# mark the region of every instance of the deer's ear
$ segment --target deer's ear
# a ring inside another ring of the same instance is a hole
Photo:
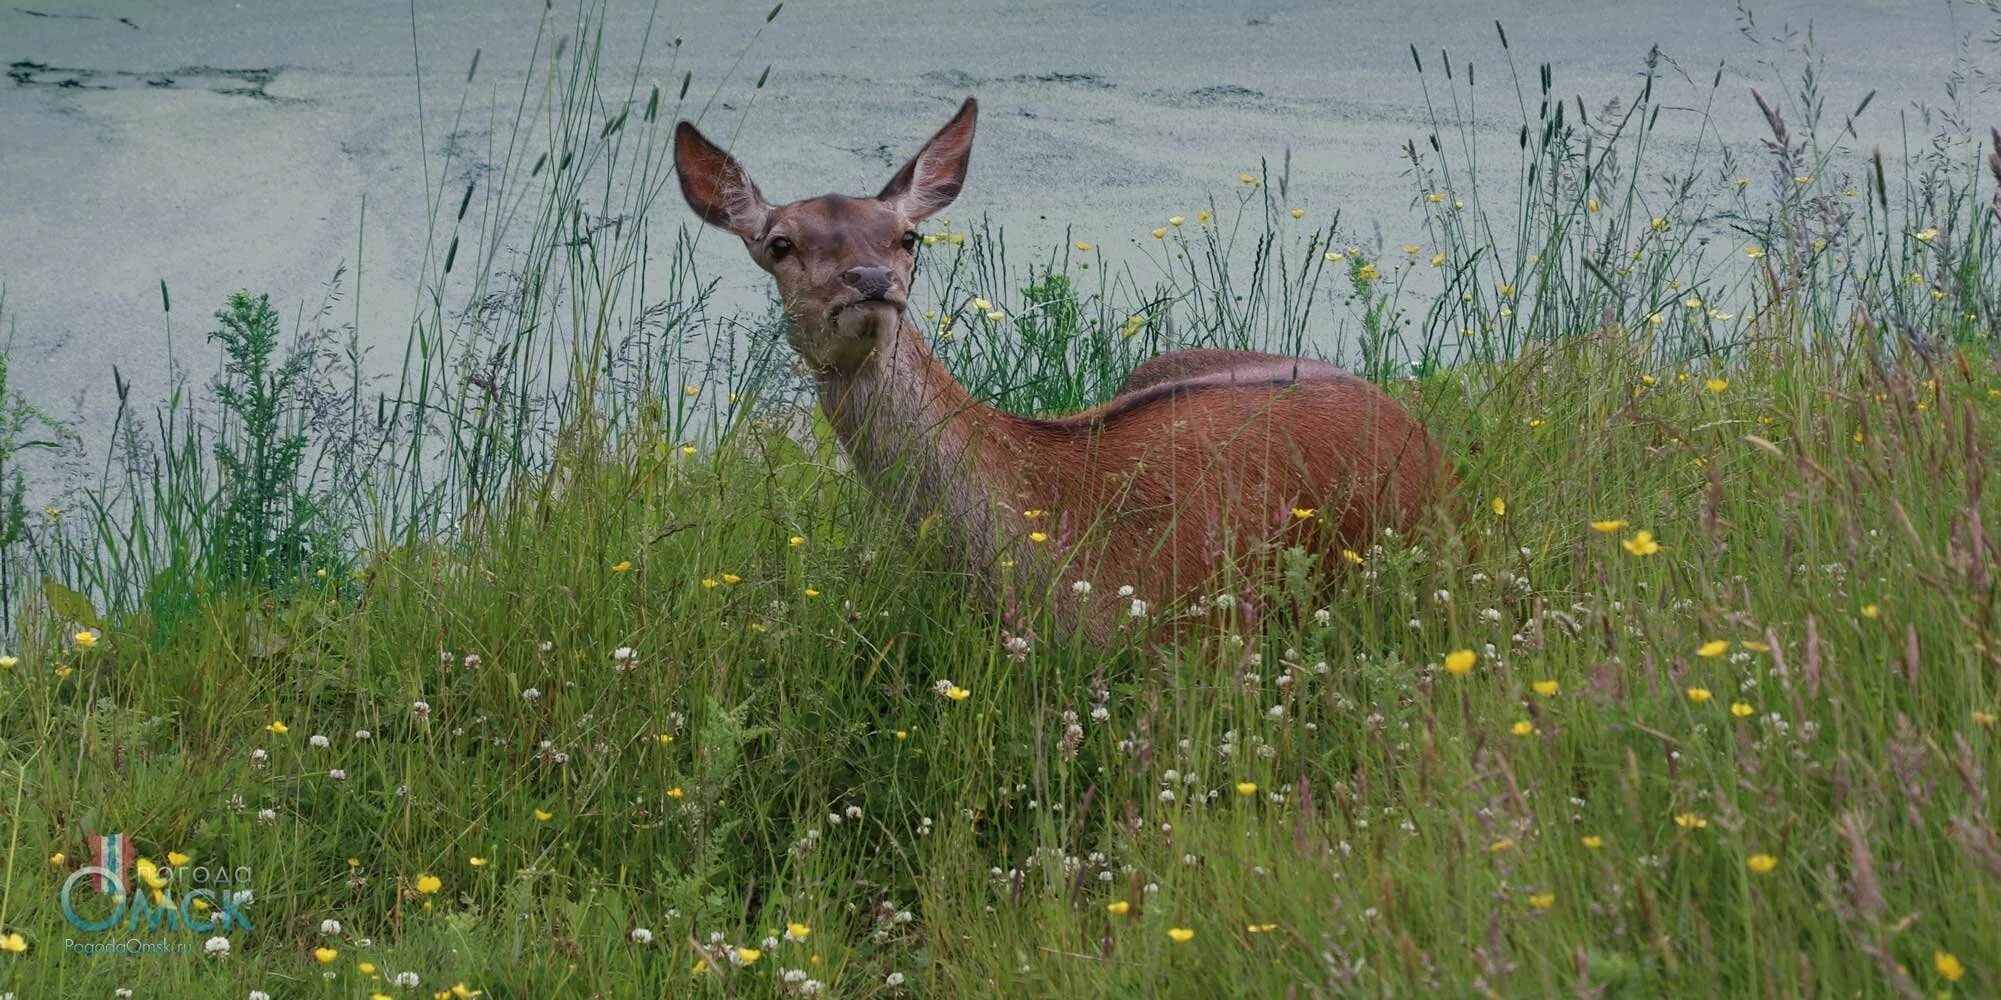
[[[911,220],[921,220],[947,207],[960,193],[967,173],[977,114],[977,102],[969,96],[959,110],[890,181],[877,196],[879,200],[894,204]]]
[[[675,129],[675,161],[681,190],[690,207],[707,222],[730,231],[747,240],[755,239],[762,231],[770,207],[744,169],[735,159],[704,137],[693,124],[681,120]]]

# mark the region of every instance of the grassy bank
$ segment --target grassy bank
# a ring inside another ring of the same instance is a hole
[[[228,360],[203,404],[168,402],[65,518],[24,542],[50,586],[20,603],[19,655],[0,667],[1,994],[215,996],[681,996],[1986,995],[2001,976],[1998,570],[1986,465],[2001,426],[1995,183],[1970,134],[1889,169],[1810,117],[1773,105],[1770,157],[1753,166],[1716,154],[1664,182],[1648,171],[1653,79],[1606,115],[1525,87],[1522,138],[1480,159],[1447,114],[1413,163],[1422,234],[1378,248],[1289,208],[1285,172],[1248,169],[1234,196],[1134,222],[1135,266],[1109,270],[1096,247],[1071,247],[1024,271],[964,222],[928,231],[921,310],[947,363],[985,399],[1033,413],[1100,399],[1139,358],[1184,343],[1289,348],[1331,342],[1415,409],[1463,469],[1477,556],[1386,536],[1329,580],[1300,570],[1267,590],[1208,601],[1204,625],[1163,647],[1150,630],[1188,608],[1149,607],[1115,650],[1006,640],[1042,629],[966,602],[929,538],[901,532],[844,469],[831,436],[802,412],[770,322],[749,322],[735,354],[693,365],[684,335],[703,321],[699,280],[643,281],[648,221],[678,220],[660,160],[675,89],[604,86],[587,42],[550,44],[555,99],[509,161],[526,196],[440,191],[434,285],[395,389],[342,391],[338,332],[312,330],[289,355],[253,298],[232,301],[216,324]],[[140,933],[193,948],[188,956],[78,956],[57,894],[88,856],[87,833],[126,831],[149,862],[250,869],[253,927],[206,955],[204,933]],[[1521,203],[1483,206],[1481,169],[1507,175]],[[523,225],[537,236],[526,262],[497,263]],[[590,168],[617,179],[580,210]]]

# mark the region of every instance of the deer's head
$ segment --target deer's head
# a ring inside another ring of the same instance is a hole
[[[899,326],[911,286],[918,247],[917,223],[949,205],[960,192],[967,172],[977,109],[976,102],[968,97],[958,112],[873,198],[830,194],[775,206],[768,203],[742,166],[685,120],[676,127],[675,158],[681,189],[691,208],[706,221],[740,236],[755,263],[773,275],[792,324],[789,336],[794,349],[815,369],[852,372]]]

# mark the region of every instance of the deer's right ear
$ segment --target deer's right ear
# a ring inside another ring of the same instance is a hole
[[[877,196],[879,200],[895,204],[911,220],[921,220],[947,207],[961,191],[968,169],[977,113],[977,102],[969,96],[959,110],[892,179]]]
[[[693,124],[681,120],[675,129],[675,162],[681,190],[690,207],[707,222],[730,231],[747,240],[754,240],[762,231],[770,207],[744,169],[735,159],[704,137]]]

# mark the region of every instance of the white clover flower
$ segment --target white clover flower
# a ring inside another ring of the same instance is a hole
[[[329,770],[328,775],[331,779],[338,781],[344,781],[348,777],[347,773],[344,769],[337,768]]]
[[[366,742],[372,739],[372,731],[365,729],[359,729],[354,733],[354,737],[357,741]]]
[[[903,973],[899,972],[890,972],[885,979],[885,985],[892,988],[901,986],[905,981],[905,977]]]
[[[219,957],[228,955],[231,945],[229,939],[219,935],[208,938],[204,943],[204,953]]]
[[[1129,612],[1129,616],[1133,618],[1142,618],[1146,616],[1148,612],[1148,603],[1144,600],[1135,598],[1131,602]]]
[[[650,944],[653,940],[654,936],[650,929],[643,927],[636,927],[630,931],[629,936],[630,940],[636,944],[643,945]]]
[[[319,930],[322,935],[339,935],[343,928],[341,922],[337,919],[329,918],[322,921]]]
[[[1072,593],[1081,598],[1086,597],[1092,592],[1092,585],[1089,581],[1083,580],[1074,581],[1071,587]]]
[[[521,696],[524,701],[533,702],[542,697],[542,693],[538,688],[530,687],[521,692]]]
[[[330,740],[324,735],[318,734],[314,734],[309,737],[308,743],[310,747],[317,749],[323,749],[330,746]]]
[[[403,988],[414,988],[420,985],[420,980],[418,974],[406,971],[398,973],[391,977],[391,984]]]
[[[418,720],[426,720],[430,715],[431,711],[431,707],[428,702],[421,700],[413,701],[411,709],[413,716]]]

